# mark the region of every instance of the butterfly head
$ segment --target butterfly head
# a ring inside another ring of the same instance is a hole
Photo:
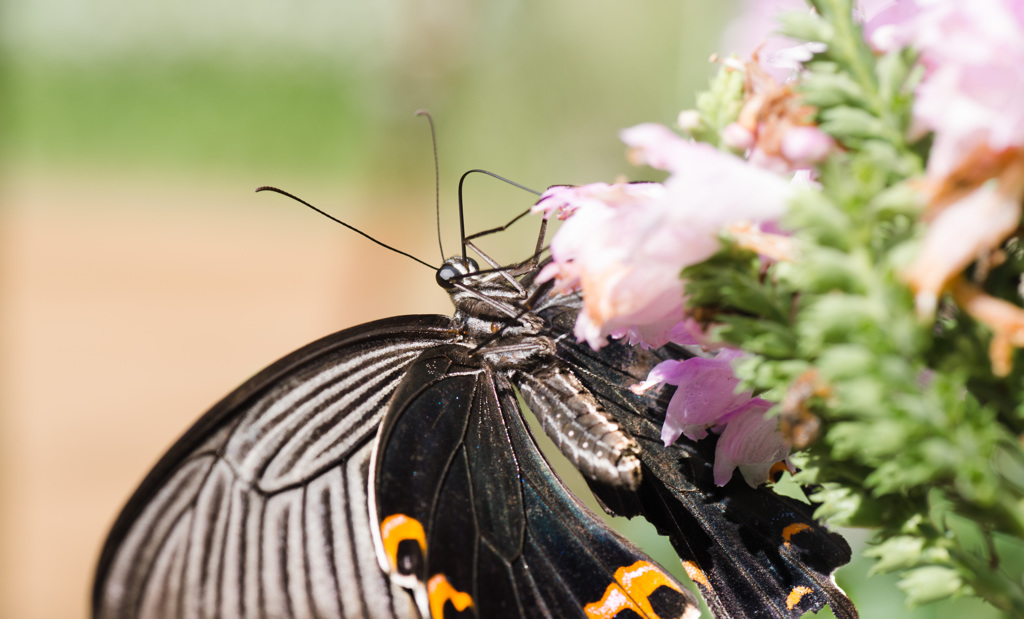
[[[448,290],[455,288],[455,281],[480,270],[477,262],[470,258],[464,258],[460,256],[456,256],[446,260],[442,266],[436,271],[436,280],[439,286]]]

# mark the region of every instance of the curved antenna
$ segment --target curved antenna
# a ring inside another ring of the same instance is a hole
[[[521,219],[532,212],[532,207],[525,210],[516,216],[510,221],[504,225],[471,234],[465,238],[465,242],[469,243],[471,240],[504,231]]]
[[[435,176],[435,200],[437,231],[437,235],[442,262],[447,258],[443,248],[441,233],[439,191],[439,159],[438,155],[436,133],[433,119],[429,111],[423,109],[415,111],[415,116],[425,116],[429,124],[431,134],[434,158]]]
[[[435,271],[437,268],[410,254],[395,248],[376,239],[366,233],[339,219],[288,192],[272,186],[261,186],[256,189],[256,192],[271,191],[288,197],[302,204],[335,222],[340,224],[373,242],[389,250],[413,260]]]
[[[542,195],[541,193],[497,174],[483,169],[471,169],[463,174],[460,179],[458,187],[458,199],[460,226],[460,235],[463,260],[467,259],[467,255],[464,211],[463,206],[463,185],[465,180],[470,174],[475,173],[485,174],[528,192],[538,196]],[[517,220],[525,214],[518,216],[513,222]]]

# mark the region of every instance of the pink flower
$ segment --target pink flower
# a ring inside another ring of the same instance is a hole
[[[668,218],[665,222],[688,227],[699,226],[696,237],[703,241],[699,257],[686,265],[702,261],[718,249],[718,241],[710,242],[724,226],[732,223],[758,221],[774,221],[783,215],[792,190],[785,178],[750,165],[742,159],[718,150],[707,144],[685,140],[662,125],[647,123],[622,131],[619,137],[630,147],[632,161],[673,173],[664,183],[667,192],[662,201],[666,205]]]
[[[933,178],[941,178],[953,172],[964,158],[980,146],[997,153],[1006,149],[1024,146],[1024,3],[1020,0],[919,0],[915,3],[908,0],[878,15],[867,32],[875,45],[890,49],[909,44],[920,52],[920,60],[926,69],[926,76],[918,88],[914,106],[914,121],[917,132],[933,131],[935,136],[928,162],[928,175]]]
[[[772,403],[753,397],[750,391],[736,393],[738,382],[730,363],[745,354],[734,349],[724,349],[711,359],[698,357],[682,360],[669,360],[661,363],[650,372],[647,380],[633,388],[637,393],[664,383],[678,386],[668,405],[661,438],[667,447],[684,435],[693,441],[705,438],[709,430],[722,433],[716,448],[714,471],[716,485],[723,485],[728,482],[737,466],[749,485],[756,486],[768,479],[768,472],[773,464],[788,457],[789,447],[778,430],[776,420],[764,418]]]
[[[954,0],[906,0],[879,14],[865,29],[871,43],[884,52],[908,45],[917,50],[926,73],[916,93],[913,111],[913,132],[919,135],[932,131],[933,141],[927,163],[926,192],[929,224],[921,251],[903,275],[914,290],[918,312],[923,318],[933,315],[939,296],[967,265],[997,248],[1019,226],[1024,195],[1024,0],[976,0],[968,3]]]
[[[760,57],[768,73],[777,81],[781,83],[792,77],[802,62],[808,59],[800,56],[801,42],[776,34],[779,27],[778,17],[787,12],[808,10],[805,0],[747,0],[739,10],[737,18],[731,22],[724,32],[719,47],[724,54],[736,54],[741,58],[748,58],[756,52]]]
[[[543,193],[540,199],[531,210],[535,213],[543,213],[546,218],[557,216],[561,219],[566,219],[581,207],[627,207],[637,202],[661,196],[662,190],[658,183],[618,183],[614,185],[599,182],[580,186],[553,186]]]
[[[660,210],[657,206],[665,196],[665,186],[655,183],[609,185],[597,183],[578,187],[557,187],[547,190],[534,209],[547,215],[572,213],[551,242],[552,263],[538,276],[540,281],[554,278],[560,291],[578,286],[583,292],[584,306],[578,317],[575,332],[578,339],[588,341],[594,349],[603,346],[609,333],[633,328],[657,345],[665,344],[664,333],[682,318],[683,298],[678,266],[664,259],[677,245],[670,230],[659,229]]]
[[[828,135],[816,127],[812,126],[798,126],[789,129],[783,136],[781,143],[781,153],[787,161],[800,168],[805,168],[824,159],[835,148],[835,141]]]
[[[819,42],[803,42],[776,34],[780,27],[779,17],[788,12],[809,11],[806,0],[746,0],[724,33],[719,48],[725,54],[735,53],[741,58],[748,58],[756,52],[760,58],[765,69],[777,82],[782,83],[790,80],[814,54],[824,51],[825,45]],[[870,17],[891,4],[894,0],[863,0],[857,3],[858,15]]]
[[[584,306],[577,320],[575,335],[596,349],[604,345],[609,335],[625,336],[653,347],[665,344],[673,327],[683,318],[684,297],[680,271],[711,256],[719,248],[718,233],[731,223],[777,219],[784,211],[791,187],[785,180],[708,145],[686,141],[662,125],[646,124],[622,132],[623,141],[632,148],[634,160],[673,173],[665,183],[611,184],[598,183],[579,187],[555,187],[547,190],[533,210],[568,218],[550,244],[553,261],[541,275],[541,279],[556,279],[561,290],[578,286],[583,292]]]
[[[723,144],[729,148],[736,151],[745,151],[753,147],[756,142],[756,137],[752,131],[737,122],[731,123],[722,130],[721,135]]]
[[[771,467],[778,462],[787,460],[790,448],[779,431],[776,419],[765,415],[772,403],[756,398],[751,400],[743,407],[735,412],[722,433],[716,448],[713,472],[716,485],[725,485],[731,478],[734,469],[738,468],[745,481],[754,488],[768,480]]]
[[[875,50],[886,52],[908,46],[911,38],[907,28],[900,27],[914,18],[919,11],[918,5],[911,0],[901,0],[892,2],[887,6],[878,11],[865,22],[863,33],[865,38]]]
[[[788,85],[781,85],[768,73],[756,57],[731,69],[741,71],[744,75],[743,101],[736,120],[725,127],[721,133],[722,142],[731,149],[744,151],[747,161],[759,167],[781,174],[803,170],[825,158],[835,147],[834,140],[812,124],[816,109],[804,102],[801,96]]]
[[[1024,194],[1024,160],[1018,157],[1002,167],[998,177],[989,182],[940,197],[938,203],[932,205],[933,217],[929,224],[922,247],[903,275],[915,292],[915,303],[919,316],[933,317],[940,296],[951,280],[971,263],[1001,245],[1003,241],[1019,227],[1022,215],[1021,199]]]
[[[656,366],[642,385],[646,387],[664,383],[675,385],[679,387],[669,403],[662,431],[662,440],[668,446],[684,434],[693,441],[706,437],[708,429],[717,427],[727,421],[731,414],[751,400],[751,392],[734,393],[739,381],[732,372],[731,361],[744,355],[740,352],[732,349],[724,349],[713,359],[698,357],[682,360],[667,360]]]

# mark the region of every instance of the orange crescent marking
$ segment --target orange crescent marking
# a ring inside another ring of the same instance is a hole
[[[588,619],[610,619],[623,610],[628,608],[645,617],[658,617],[649,601],[649,595],[663,585],[681,592],[680,588],[662,571],[655,565],[646,561],[638,561],[631,566],[618,568],[614,574],[615,582],[609,584],[601,600],[583,607]]]
[[[619,568],[615,573],[615,579],[621,584],[623,588],[640,606],[650,617],[658,617],[648,599],[650,595],[661,586],[667,586],[681,593],[679,587],[663,572],[654,564],[644,561],[638,561],[631,566]]]
[[[789,471],[789,469],[784,461],[778,461],[772,465],[769,471],[769,478],[774,482],[778,482],[784,473]]]
[[[710,588],[709,582],[704,572],[692,561],[682,561],[682,565],[688,576],[693,582],[706,588]]]
[[[784,541],[784,545],[788,548],[791,544],[791,537],[796,534],[804,530],[811,529],[812,527],[805,523],[801,523],[797,523],[791,524],[785,527],[782,532],[782,536]]]
[[[618,584],[613,581],[606,589],[604,595],[600,601],[591,603],[584,607],[584,611],[589,619],[613,619],[621,610],[630,609],[642,616],[643,611],[632,601]]]
[[[382,542],[392,570],[397,570],[397,555],[400,542],[410,539],[417,541],[421,549],[422,553],[426,554],[426,543],[424,529],[418,521],[403,514],[394,514],[385,518],[380,526]]]
[[[462,611],[473,606],[473,598],[467,593],[458,591],[450,584],[444,574],[436,574],[428,580],[427,588],[432,619],[442,619],[444,614],[443,610],[445,602],[450,601],[457,611]]]
[[[801,600],[803,596],[814,592],[811,588],[804,586],[798,586],[793,588],[787,597],[786,601],[787,607],[790,610],[794,609]]]

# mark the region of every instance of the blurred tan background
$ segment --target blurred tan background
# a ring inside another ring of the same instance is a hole
[[[427,269],[373,245],[278,195],[252,193],[258,185],[274,184],[299,195],[393,245],[437,264],[432,156],[426,123],[413,110],[428,107],[439,123],[442,223],[449,253],[456,245],[455,184],[461,171],[481,166],[533,187],[638,176],[625,161],[616,130],[645,120],[670,123],[712,73],[706,61],[735,3],[680,0],[501,2],[380,0],[206,2],[198,0],[36,0],[0,5],[0,517],[0,618],[86,618],[94,564],[107,531],[127,497],[162,452],[208,407],[257,370],[313,339],[364,321],[396,314],[451,311]],[[534,201],[532,196],[479,176],[467,182],[468,231],[499,225]],[[532,248],[535,221],[486,242],[502,261],[520,258]],[[677,569],[670,551],[660,559]]]
[[[412,112],[428,107],[438,123],[443,224],[450,253],[457,242],[455,184],[461,171],[482,166],[531,186],[606,179],[629,171],[616,129],[649,119],[669,121],[710,72],[705,62],[728,6],[647,0],[631,3],[554,2],[384,1],[237,2],[92,0],[36,0],[0,5],[0,269],[2,370],[0,422],[0,618],[86,618],[92,571],[107,530],[127,497],[158,457],[203,411],[254,372],[295,348],[338,329],[397,313],[450,312],[449,303],[424,267],[385,251],[278,195],[252,193],[259,184],[280,185],[402,249],[437,264],[432,153],[427,125]],[[477,176],[467,183],[468,230],[497,225],[531,204],[532,196]],[[521,257],[532,246],[533,222],[496,241],[502,259]]]

